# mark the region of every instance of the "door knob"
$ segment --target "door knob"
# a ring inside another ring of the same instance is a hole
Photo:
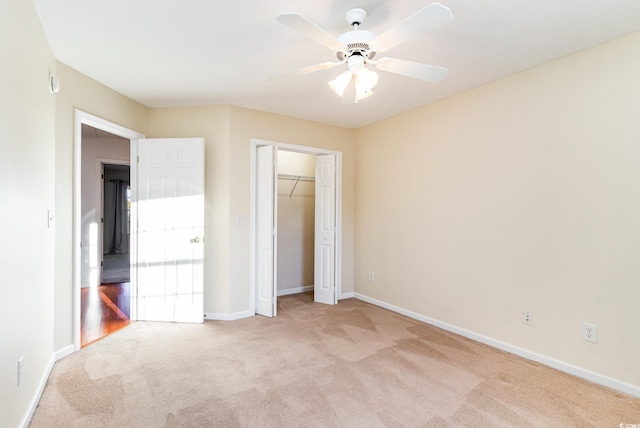
[[[192,238],[190,241],[190,243],[198,243],[200,242],[200,238],[198,237],[194,237],[196,238]]]

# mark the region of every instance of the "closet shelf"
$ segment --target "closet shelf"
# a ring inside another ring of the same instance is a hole
[[[278,174],[278,179],[289,180],[295,181],[295,183],[292,189],[290,194],[290,198],[291,198],[297,186],[298,182],[302,181],[309,182],[315,182],[315,177],[306,176],[292,175],[282,174]]]
[[[296,175],[278,174],[278,179],[291,180],[296,181],[300,181],[315,182],[315,177],[305,176]]]

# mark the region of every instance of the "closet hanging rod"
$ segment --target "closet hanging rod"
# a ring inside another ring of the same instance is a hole
[[[315,182],[315,178],[314,177],[293,175],[279,174],[277,179],[291,180],[295,181],[295,182],[289,196],[291,198],[297,186],[300,181],[311,182]]]
[[[306,176],[294,175],[282,174],[278,174],[278,179],[290,180],[294,181],[298,181],[315,182],[315,177]]]

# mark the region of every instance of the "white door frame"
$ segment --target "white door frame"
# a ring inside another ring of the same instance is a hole
[[[314,155],[336,154],[336,250],[335,275],[336,297],[336,303],[342,291],[342,152],[325,149],[257,139],[251,139],[250,142],[250,297],[250,312],[255,315],[256,304],[255,300],[256,292],[256,227],[257,215],[255,197],[256,199],[256,151],[258,146],[273,145],[277,151],[281,150]],[[277,288],[277,283],[273,285]]]
[[[96,190],[97,200],[96,208],[97,208],[95,217],[96,221],[99,225],[98,230],[98,237],[97,246],[99,253],[99,266],[98,285],[102,284],[103,280],[103,251],[104,221],[104,183],[103,174],[105,165],[123,165],[131,167],[131,162],[129,161],[118,159],[100,158],[96,158]]]
[[[93,127],[130,140],[131,178],[130,182],[133,200],[137,186],[136,178],[137,174],[135,159],[137,155],[137,139],[144,138],[144,135],[81,110],[74,109],[74,157],[73,180],[74,185],[73,196],[74,207],[73,212],[73,320],[73,345],[76,352],[81,348],[81,247],[81,221],[82,217],[81,208],[81,193],[82,137],[82,123]],[[135,279],[133,270],[131,276],[131,288],[135,291]],[[136,319],[135,308],[131,306],[131,320]],[[131,226],[132,235],[137,232],[135,222]],[[131,256],[135,258],[135,249],[133,244],[131,248]],[[134,295],[133,290],[130,295]]]

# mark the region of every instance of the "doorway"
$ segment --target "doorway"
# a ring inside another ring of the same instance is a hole
[[[313,285],[289,285],[289,290],[305,291],[313,288],[315,301],[327,304],[336,304],[341,290],[341,260],[342,214],[341,197],[342,153],[329,150],[252,139],[251,144],[251,284],[251,308],[254,313],[272,317],[277,315],[277,303],[279,278],[278,255],[279,237],[284,238],[278,229],[278,224],[282,213],[278,212],[278,193],[283,193],[282,186],[277,183],[283,180],[292,180],[293,184],[284,185],[294,192],[303,179],[314,186],[313,199],[314,208],[313,257]],[[308,155],[313,162],[312,173],[303,171],[292,174],[280,173],[279,157],[287,157],[288,154],[295,155],[299,154]]]
[[[82,296],[83,284],[99,285],[98,256],[101,252],[99,218],[94,215],[83,216],[82,205],[83,193],[89,186],[83,184],[83,156],[82,131],[83,125],[112,134],[129,142],[131,211],[130,216],[130,288],[128,294],[122,293],[124,302],[129,302],[129,320],[171,321],[176,322],[202,322],[203,318],[204,208],[204,138],[145,139],[144,135],[75,109],[74,144],[74,178],[73,317],[73,340],[75,352],[81,348]],[[93,219],[85,230],[82,222]],[[159,210],[167,215],[157,216]],[[100,299],[108,305],[107,299]]]
[[[129,164],[101,162],[101,173],[100,177],[102,191],[101,236],[102,245],[101,284],[126,283],[130,282],[130,217],[131,201],[130,168]]]
[[[82,214],[81,231],[83,244],[81,248],[81,291],[80,310],[81,348],[113,332],[125,327],[130,323],[130,270],[129,247],[130,151],[131,140],[85,124],[81,124],[81,210]]]
[[[73,294],[73,343],[76,351],[99,336],[106,334],[129,323],[129,319],[135,319],[135,306],[130,303],[134,293],[131,292],[131,281],[107,285],[103,285],[102,274],[103,239],[102,226],[103,217],[102,208],[102,196],[104,192],[102,170],[104,164],[114,164],[127,165],[137,151],[137,139],[145,137],[143,135],[79,110],[75,110],[74,145],[74,211]],[[101,321],[103,317],[112,320],[111,325],[105,325]],[[130,190],[135,193],[135,180],[130,180]],[[135,164],[131,164],[130,175],[135,178]],[[131,234],[136,225],[131,224]],[[109,141],[113,144],[106,144],[105,140]]]
[[[316,159],[315,155],[279,150],[277,154],[277,190],[276,194],[278,239],[277,244],[277,296],[281,296],[306,292],[313,292],[314,276],[315,208],[315,173]]]

